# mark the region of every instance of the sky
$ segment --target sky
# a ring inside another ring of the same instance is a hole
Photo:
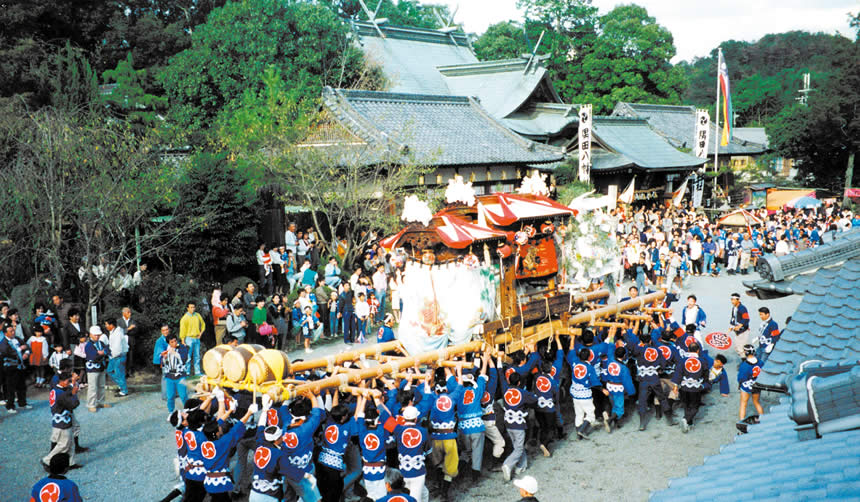
[[[677,55],[672,62],[706,56],[724,40],[756,41],[766,34],[798,30],[835,34],[837,31],[846,36],[853,38],[854,31],[849,27],[847,13],[860,11],[860,0],[720,0],[714,1],[692,0],[592,0],[601,15],[620,4],[635,3],[645,7],[650,15],[673,34]],[[508,20],[520,20],[523,16],[522,11],[516,8],[516,0],[429,0],[424,3],[447,4],[452,10],[459,5],[454,23],[461,23],[467,32],[482,34],[489,25]]]

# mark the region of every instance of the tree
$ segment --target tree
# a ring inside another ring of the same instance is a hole
[[[309,207],[319,241],[330,256],[338,256],[339,246],[344,250],[344,263],[350,264],[371,241],[370,230],[387,235],[399,223],[394,201],[402,200],[407,188],[426,170],[410,159],[388,149],[386,145],[363,145],[329,146],[340,138],[347,137],[333,118],[297,100],[277,71],[271,67],[264,74],[264,90],[258,94],[246,93],[239,108],[219,128],[219,143],[233,157],[264,170],[253,178],[262,181],[286,203]]]
[[[815,185],[841,191],[846,167],[860,146],[860,114],[858,108],[860,101],[860,65],[856,64],[860,56],[860,43],[855,42],[834,56],[833,65],[838,70],[811,93],[808,102],[808,106],[796,103],[785,108],[769,123],[767,130],[771,147],[785,157],[794,158],[802,177]]]
[[[621,5],[600,18],[598,39],[583,57],[580,77],[582,86],[572,102],[593,103],[597,114],[611,111],[618,101],[646,102],[670,104],[679,104],[685,85],[684,73],[678,68],[673,67],[670,62],[675,53],[672,35],[667,29],[657,24],[644,8],[636,5]]]
[[[97,304],[110,287],[113,279],[122,267],[131,268],[138,256],[145,257],[177,242],[185,233],[194,229],[198,223],[175,213],[176,203],[171,170],[161,164],[149,140],[134,133],[129,125],[119,120],[106,121],[97,116],[46,108],[28,115],[26,127],[14,132],[17,147],[10,166],[0,172],[0,209],[7,216],[0,221],[0,232],[30,254],[33,270],[38,274],[45,274],[56,288],[69,291],[72,284],[76,284],[88,307]]]
[[[479,60],[487,61],[518,58],[529,50],[528,44],[524,30],[520,27],[515,26],[511,21],[493,24],[473,43],[474,50]]]
[[[128,53],[127,58],[119,62],[116,68],[103,72],[103,78],[106,83],[112,83],[116,86],[108,93],[102,96],[102,102],[108,106],[116,115],[126,120],[138,128],[146,127],[151,128],[157,125],[159,112],[163,113],[167,105],[167,98],[146,93],[144,87],[147,77],[147,69],[135,70],[132,53]]]
[[[243,159],[231,160],[226,152],[218,153],[200,153],[193,156],[177,186],[178,205],[176,212],[194,221],[202,222],[198,229],[185,235],[180,246],[171,247],[163,254],[174,269],[199,279],[212,279],[245,272],[249,261],[249,252],[257,247],[257,227],[260,221],[256,179],[260,178],[259,173]]]
[[[286,79],[288,88],[293,89],[301,99],[317,100],[324,85],[350,87],[366,73],[362,52],[351,43],[347,35],[347,29],[329,8],[313,3],[289,3],[276,0],[262,0],[255,2],[231,2],[211,12],[206,23],[194,29],[191,47],[171,58],[169,64],[159,76],[159,81],[167,91],[171,104],[171,115],[180,127],[206,131],[222,111],[232,113],[238,106],[246,90],[257,94],[262,88],[262,74],[270,66],[276,67]]]

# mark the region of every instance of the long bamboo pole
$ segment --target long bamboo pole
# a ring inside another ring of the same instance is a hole
[[[337,387],[370,378],[376,378],[383,375],[400,372],[400,370],[418,365],[427,364],[445,360],[450,357],[480,351],[485,344],[483,341],[474,341],[407,357],[397,361],[393,361],[373,367],[351,371],[347,374],[338,375],[290,388],[284,388],[281,399],[286,400],[292,397],[299,396],[309,391],[315,394],[323,389]]]
[[[330,356],[329,357],[291,363],[290,368],[292,373],[300,372],[318,368],[324,368],[341,364],[344,362],[359,360],[363,356],[368,356],[379,357],[384,352],[394,351],[403,352],[402,346],[399,341],[393,341],[373,345],[365,348],[348,351]]]

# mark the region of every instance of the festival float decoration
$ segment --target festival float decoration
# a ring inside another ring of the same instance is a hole
[[[482,351],[504,354],[521,350],[524,346],[557,335],[577,336],[586,327],[621,327],[621,322],[642,323],[651,312],[662,312],[663,291],[612,305],[600,306],[594,303],[609,296],[609,290],[578,292],[588,278],[613,272],[612,261],[617,262],[617,249],[611,244],[609,219],[594,213],[580,213],[548,198],[545,177],[537,174],[528,177],[517,194],[476,195],[470,184],[457,177],[449,183],[445,199],[448,205],[435,214],[415,195],[406,199],[402,218],[406,226],[380,243],[396,262],[405,263],[404,281],[399,292],[404,304],[396,341],[374,345],[325,358],[290,362],[285,352],[244,345],[233,349],[221,345],[207,352],[204,358],[207,378],[198,385],[201,392],[216,385],[268,394],[278,401],[327,388],[358,394],[374,394],[373,381],[384,375],[419,377],[419,366],[470,367],[465,358]],[[305,371],[316,371],[321,379],[311,382],[295,378]]]

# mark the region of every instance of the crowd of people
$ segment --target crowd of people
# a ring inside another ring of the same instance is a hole
[[[554,443],[570,435],[583,440],[601,425],[608,433],[625,425],[635,410],[640,430],[646,430],[651,414],[675,426],[675,410],[681,410],[680,430],[690,432],[705,395],[715,389],[724,397],[731,393],[725,355],[710,356],[702,336],[708,318],[691,294],[677,316],[654,314],[647,324],[624,320],[624,328],[585,330],[580,336],[557,336],[509,355],[488,352],[469,358],[475,369],[415,368],[399,378],[378,378],[365,387],[373,392],[358,397],[332,389],[279,405],[249,392],[218,389],[206,396],[188,398],[187,377],[201,374],[201,337],[211,321],[217,344],[257,343],[286,350],[292,338],[312,353],[311,343],[327,335],[349,345],[362,342],[375,330],[378,342],[393,340],[401,305],[397,291],[403,280],[403,264],[374,244],[348,278],[333,257],[326,265],[324,277],[316,276],[320,258],[312,231],[303,234],[290,225],[284,247],[258,249],[259,281],[227,295],[217,287],[211,297],[211,318],[205,319],[190,300],[174,334],[169,325],[161,326],[151,361],[159,367],[171,424],[176,428],[177,462],[182,482],[165,500],[183,494],[184,500],[227,500],[248,495],[250,501],[339,500],[348,492],[363,500],[429,501],[429,484],[442,500],[454,499],[453,480],[465,474],[473,481],[497,471],[507,481],[526,472],[526,440],[535,439],[543,455],[551,456]],[[35,385],[51,388],[52,427],[51,452],[41,460],[49,476],[35,485],[33,494],[51,484],[77,492],[61,474],[78,467],[80,427],[74,417],[78,390],[87,387],[87,408],[92,412],[111,405],[104,402],[105,374],[116,382],[119,396],[127,395],[125,368],[130,332],[136,328],[126,307],[122,319],[106,319],[102,326],[81,327],[80,311],[56,295],[50,308],[37,304],[32,324],[22,323],[18,312],[6,305],[1,310],[4,337],[0,341],[5,406],[11,412],[27,406],[25,376],[32,373]],[[860,217],[825,206],[817,211],[786,211],[762,217],[766,224],[734,232],[691,210],[644,208],[628,213],[614,210],[624,269],[613,280],[631,279],[630,298],[651,286],[670,290],[669,303],[680,294],[686,275],[747,273],[762,253],[784,254],[821,244],[839,232],[860,226]],[[738,355],[739,420],[747,420],[748,401],[762,414],[759,391],[752,385],[779,338],[780,329],[766,307],[760,308],[758,335],[751,336],[750,315],[735,293],[728,328]],[[538,481],[528,475],[515,481],[524,499],[534,500]],[[313,381],[330,375],[324,371],[308,371],[295,377]],[[291,307],[284,300],[297,290],[299,295]]]
[[[612,210],[611,215],[616,221],[615,233],[619,240],[623,269],[615,279],[620,286],[622,276],[634,281],[641,290],[650,285],[657,287],[666,284],[669,290],[679,291],[688,276],[731,274],[747,274],[755,268],[758,259],[765,254],[783,255],[817,246],[832,239],[837,233],[860,227],[860,216],[827,203],[816,209],[750,210],[751,214],[764,223],[738,227],[721,225],[704,214],[687,208],[640,207],[632,211]]]

